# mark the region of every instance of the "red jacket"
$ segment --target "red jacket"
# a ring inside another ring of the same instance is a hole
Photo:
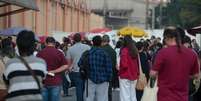
[[[124,48],[121,50],[120,57],[120,66],[119,75],[121,79],[135,80],[138,79],[139,72],[138,59],[139,58],[132,59],[132,57],[130,56],[128,48]]]

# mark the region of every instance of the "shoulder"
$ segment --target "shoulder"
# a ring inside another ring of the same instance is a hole
[[[36,62],[41,63],[46,65],[46,63],[43,59],[38,57],[32,56],[31,59],[32,57],[32,62]]]
[[[170,50],[172,50],[172,47],[168,47],[166,48],[162,48],[156,53],[158,54],[162,54],[167,53],[165,54],[169,53]]]
[[[6,64],[6,66],[7,66],[14,63],[19,63],[21,61],[17,58],[13,58],[9,60],[8,60]]]
[[[91,48],[89,45],[81,43],[82,44],[80,44],[83,49],[88,50]]]

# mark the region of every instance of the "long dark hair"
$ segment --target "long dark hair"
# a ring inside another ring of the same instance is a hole
[[[6,56],[10,58],[16,57],[15,56],[15,50],[12,46],[12,41],[8,38],[6,38],[1,41],[1,46],[0,53],[3,57]]]
[[[178,49],[178,52],[181,52],[181,42],[182,44],[181,36],[177,29],[174,27],[167,27],[164,31],[164,35],[163,33],[164,39],[169,38],[175,38]]]
[[[132,58],[135,59],[138,55],[138,49],[136,47],[135,42],[132,38],[131,36],[125,36],[123,40],[124,42],[123,43],[123,47],[127,47],[129,49],[129,53]]]

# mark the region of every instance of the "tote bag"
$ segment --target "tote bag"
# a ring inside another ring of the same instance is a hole
[[[150,79],[147,86],[145,87],[143,95],[141,101],[157,101],[158,85],[157,87],[157,84],[158,80],[156,78],[153,88],[150,87],[150,80],[152,79]]]
[[[147,79],[145,75],[142,71],[141,63],[139,54],[138,56],[138,61],[140,73],[139,77],[137,81],[136,87],[134,87],[138,90],[144,90],[145,86],[146,88],[147,83]]]

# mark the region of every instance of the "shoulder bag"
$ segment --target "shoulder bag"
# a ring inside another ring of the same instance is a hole
[[[144,89],[147,84],[147,79],[145,75],[142,70],[141,64],[140,55],[138,55],[138,65],[140,73],[139,77],[137,81],[136,88],[138,90],[144,90]]]
[[[143,97],[142,95],[141,101],[157,101],[158,86],[157,85],[158,80],[156,79],[150,78],[149,82],[148,80],[148,85],[144,88]],[[152,84],[153,87],[151,87]]]

